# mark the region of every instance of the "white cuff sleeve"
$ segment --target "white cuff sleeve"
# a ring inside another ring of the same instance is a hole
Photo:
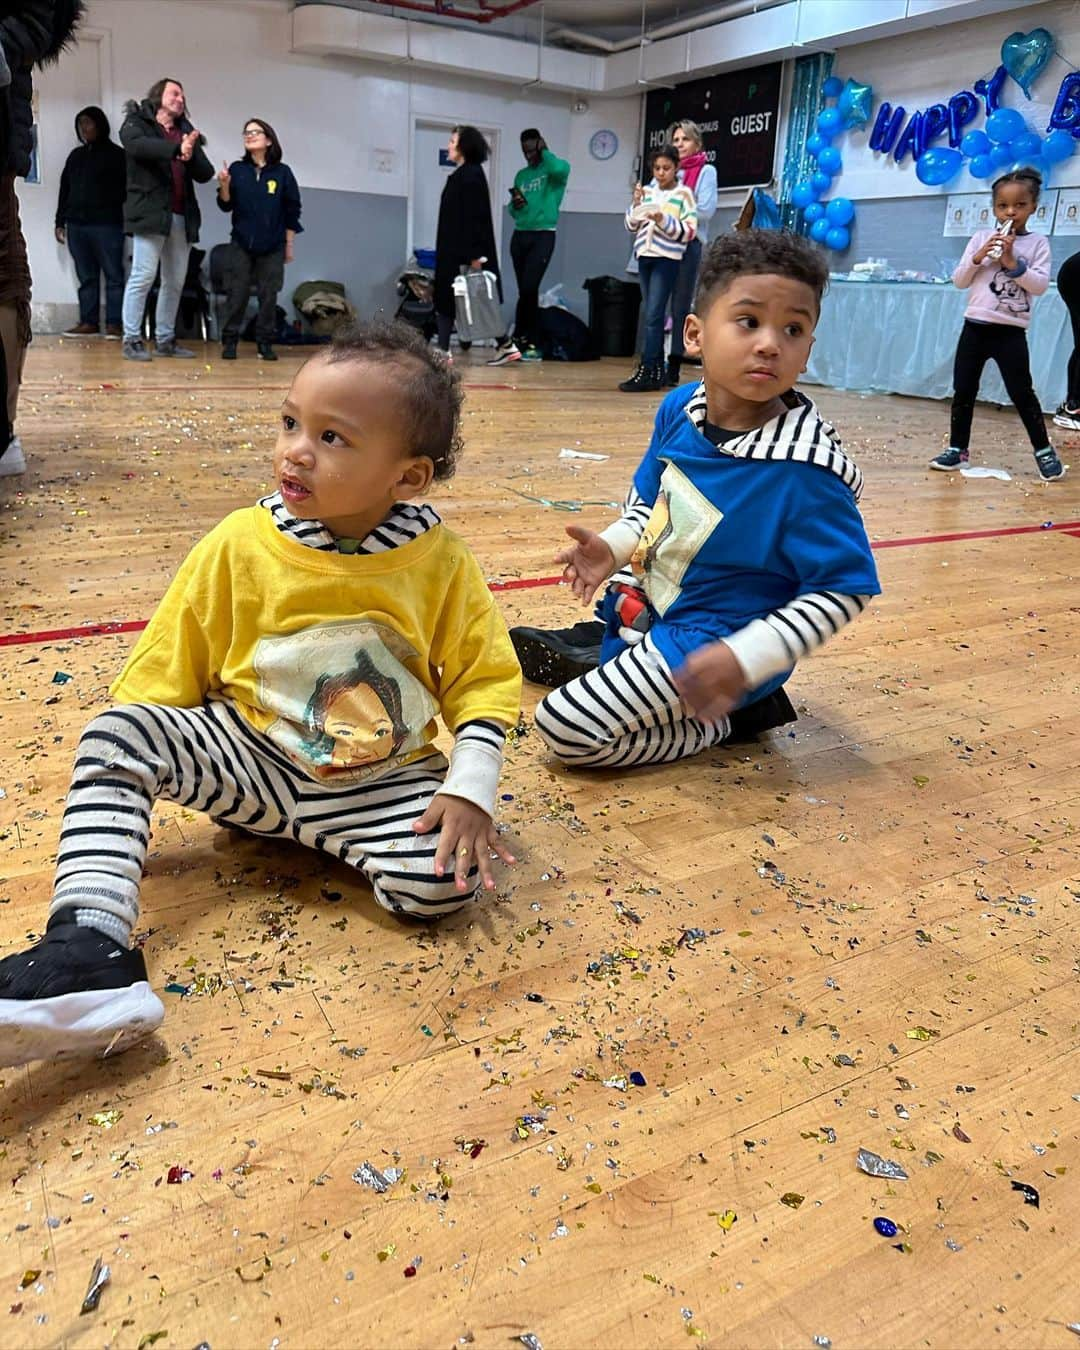
[[[632,518],[625,516],[611,524],[599,533],[611,549],[615,560],[616,570],[625,566],[629,561],[637,547],[643,532],[644,522],[639,526]]]
[[[733,652],[745,676],[748,689],[755,689],[774,676],[790,668],[793,664],[791,653],[780,636],[763,619],[756,619],[735,633],[722,639]]]
[[[495,802],[503,760],[503,749],[486,742],[473,739],[457,740],[450,756],[450,767],[443,785],[435,795],[454,795],[470,802],[495,819]]]

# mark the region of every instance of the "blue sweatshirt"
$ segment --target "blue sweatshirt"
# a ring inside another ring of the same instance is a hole
[[[260,172],[251,161],[241,160],[230,164],[231,185],[229,202],[224,202],[219,193],[217,200],[220,209],[233,214],[232,240],[251,254],[264,255],[284,248],[287,230],[302,232],[300,221],[301,203],[299,188],[292,170],[283,163],[264,167]]]

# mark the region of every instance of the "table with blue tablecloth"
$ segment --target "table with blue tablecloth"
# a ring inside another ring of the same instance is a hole
[[[953,360],[969,294],[949,284],[833,281],[824,299],[805,382],[841,389],[901,394],[940,399],[951,398]],[[1065,397],[1067,363],[1072,350],[1072,333],[1067,309],[1053,285],[1046,293],[1035,299],[1028,336],[1034,385],[1044,410],[1054,410]],[[995,364],[988,363],[981,382],[980,400],[1006,405],[1010,402]]]

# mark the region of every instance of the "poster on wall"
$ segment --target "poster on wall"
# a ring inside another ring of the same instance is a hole
[[[1054,227],[1058,195],[1058,189],[1043,190],[1040,196],[1036,210],[1026,223],[1029,231],[1045,235],[1050,235]]]
[[[650,91],[646,99],[644,156],[642,174],[647,174],[648,157],[664,140],[667,127],[678,120],[692,120],[702,128],[707,159],[716,167],[719,190],[769,184],[772,180],[779,118],[782,66],[779,62],[688,82],[672,89]]]
[[[1080,188],[1067,188],[1058,190],[1053,234],[1058,235],[1080,235]]]
[[[978,226],[973,223],[979,207],[983,205],[985,200],[985,194],[954,194],[947,198],[943,233],[943,237],[969,237]]]

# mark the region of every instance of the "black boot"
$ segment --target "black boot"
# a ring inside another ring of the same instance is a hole
[[[669,386],[678,386],[680,382],[680,376],[682,361],[682,356],[668,356],[666,372],[666,384]]]
[[[764,698],[735,710],[730,716],[731,729],[728,741],[752,741],[761,733],[797,720],[797,714],[784,689],[780,687]]]
[[[278,357],[274,351],[272,345],[268,342],[259,342],[257,345],[257,353],[258,359],[266,361],[277,361]]]
[[[582,621],[568,629],[548,630],[521,626],[510,629],[510,636],[526,679],[549,688],[559,687],[597,667],[600,659],[600,648],[606,626],[600,621]]]
[[[632,376],[618,386],[620,391],[630,393],[651,392],[661,387],[657,374],[657,367],[653,365],[647,365],[642,361]]]
[[[235,337],[225,335],[222,341],[222,360],[236,360],[238,343]]]

